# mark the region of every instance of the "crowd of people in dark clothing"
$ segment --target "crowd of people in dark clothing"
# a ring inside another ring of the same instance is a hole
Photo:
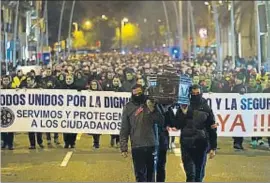
[[[184,74],[188,75],[192,78],[193,84],[197,84],[201,86],[204,93],[212,92],[215,93],[270,93],[270,74],[262,67],[259,73],[253,63],[246,63],[242,61],[232,65],[230,56],[224,60],[223,71],[218,71],[216,62],[214,57],[210,55],[199,55],[196,59],[176,61],[170,57],[161,53],[150,53],[128,54],[124,55],[116,53],[107,53],[105,54],[97,54],[93,56],[84,56],[79,60],[73,60],[63,61],[49,65],[42,65],[41,75],[37,75],[35,70],[25,73],[21,70],[7,69],[2,63],[1,89],[8,89],[36,88],[51,89],[68,89],[81,90],[102,91],[131,92],[134,85],[139,84],[146,88],[148,84],[146,76],[150,74],[162,74],[164,66],[175,68],[178,74]],[[36,149],[36,139],[39,146],[44,149],[41,133],[29,133],[30,149]],[[65,148],[75,148],[76,134],[64,134]],[[13,136],[10,132],[2,135],[2,140],[6,138],[11,139],[4,144],[2,144],[2,148],[6,148],[13,149]],[[100,135],[94,133],[93,138],[93,148],[100,148]],[[111,146],[119,146],[119,135],[111,135]],[[236,138],[234,148],[238,149],[242,149],[242,141]],[[252,138],[253,145],[263,143],[262,138]],[[56,132],[54,135],[54,142],[59,145],[59,136]],[[51,145],[51,137],[50,133],[46,133],[47,143]],[[32,65],[35,63],[29,60],[28,64]]]

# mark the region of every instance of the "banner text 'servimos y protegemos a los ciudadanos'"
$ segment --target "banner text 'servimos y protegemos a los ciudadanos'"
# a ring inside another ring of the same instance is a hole
[[[49,90],[29,89],[25,90],[1,90],[0,103],[1,101],[1,132],[49,132],[72,133],[112,134],[118,134],[121,126],[121,119],[123,106],[130,100],[130,93],[104,92],[83,91],[69,90]],[[214,113],[218,124],[218,136],[233,136],[270,136],[270,98],[269,94],[246,94],[242,95],[238,94],[222,93],[214,93],[210,94],[204,94],[204,98],[206,98]],[[178,136],[180,132],[170,132],[171,135]]]

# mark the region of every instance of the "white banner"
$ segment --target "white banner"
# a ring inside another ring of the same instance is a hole
[[[129,101],[130,93],[102,92],[83,91],[79,92],[75,90],[41,90],[37,89],[33,90],[28,89],[26,90],[1,90],[0,100],[1,106],[1,132],[49,132],[72,133],[112,134],[119,134],[119,130],[121,125],[122,107]],[[270,136],[270,98],[269,94],[247,94],[243,95],[235,94],[226,94],[204,94],[216,117],[216,122],[219,124],[218,129],[218,135],[230,137],[233,136]],[[179,136],[179,132],[172,132],[171,135]]]

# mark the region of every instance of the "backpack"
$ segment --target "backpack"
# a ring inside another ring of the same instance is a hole
[[[209,114],[206,112],[199,110],[192,110],[191,115],[188,116],[185,121],[185,125],[183,129],[181,131],[181,144],[183,147],[190,148],[198,148],[202,149],[207,148],[208,144],[208,138],[205,126],[205,123],[207,119]]]

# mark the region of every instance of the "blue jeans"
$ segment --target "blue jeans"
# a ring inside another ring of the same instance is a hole
[[[186,175],[186,182],[202,182],[204,178],[205,174],[205,167],[207,159],[207,149],[186,148],[183,147],[181,147],[182,157],[182,163],[183,161],[184,168]]]

